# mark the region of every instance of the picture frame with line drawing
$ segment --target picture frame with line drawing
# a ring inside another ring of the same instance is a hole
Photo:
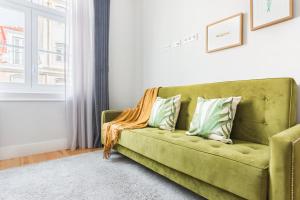
[[[294,0],[250,0],[250,22],[251,30],[253,31],[270,26],[283,22],[294,18]]]

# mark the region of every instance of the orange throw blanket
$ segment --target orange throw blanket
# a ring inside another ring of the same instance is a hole
[[[103,125],[104,143],[104,152],[103,157],[107,160],[110,156],[111,150],[118,141],[121,131],[125,129],[131,129],[142,128],[146,127],[151,113],[152,107],[157,97],[158,92],[158,88],[152,88],[145,91],[144,95],[136,107],[132,109],[128,109],[124,111],[114,120],[110,122]]]

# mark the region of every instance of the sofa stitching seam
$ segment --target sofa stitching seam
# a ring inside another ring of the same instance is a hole
[[[162,141],[172,144],[177,145],[175,146],[180,146],[186,148],[196,151],[212,155],[214,156],[223,158],[229,160],[251,167],[261,170],[265,170],[269,168],[269,166],[261,168],[259,167],[248,164],[238,161],[225,157],[217,155],[207,152],[195,149],[195,148],[188,147],[184,146],[168,141],[167,141],[163,139],[159,139],[147,136],[143,134],[141,134],[145,137],[151,138]],[[128,130],[129,131],[135,133],[134,131]]]
[[[262,180],[261,181],[261,188],[264,188],[262,187],[266,184],[264,184],[264,180],[268,180],[267,177],[268,175],[267,171],[266,173],[264,169],[263,174],[264,179]],[[267,193],[266,188],[265,191],[261,190],[261,199],[265,199],[264,191],[267,195]]]
[[[290,79],[290,92],[289,107],[288,122],[288,127],[291,127],[291,118],[292,108],[291,110],[292,104],[293,92],[292,79]]]
[[[291,162],[290,171],[290,178],[289,182],[291,187],[290,192],[290,199],[293,200],[294,198],[294,145],[297,141],[293,142],[292,145],[291,160],[290,164]],[[292,112],[291,110],[292,104],[293,92],[292,83],[292,79],[290,79],[290,95],[289,108],[288,123],[288,127],[291,127],[291,116]]]
[[[289,198],[292,200],[294,199],[294,191],[293,193],[294,187],[293,189],[294,185],[294,144],[292,144],[291,160],[291,164],[290,179],[291,190],[290,193],[291,197]]]
[[[292,148],[291,163],[291,178],[290,182],[291,186],[291,200],[295,199],[295,193],[294,189],[295,179],[295,160],[294,162],[295,156],[295,144],[297,144],[300,140],[300,138],[297,139],[297,140],[292,143]]]

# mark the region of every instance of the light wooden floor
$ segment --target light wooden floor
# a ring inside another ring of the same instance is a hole
[[[28,156],[23,157],[0,161],[0,170],[1,170],[14,167],[18,167],[30,164],[37,163],[45,161],[57,159],[74,155],[76,155],[84,153],[93,152],[101,149],[83,149],[81,150],[77,150],[73,151],[69,150],[63,150],[52,152],[39,154]]]

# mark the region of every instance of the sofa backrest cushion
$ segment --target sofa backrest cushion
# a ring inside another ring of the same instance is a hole
[[[185,130],[189,130],[189,125],[192,119],[196,105],[197,99],[199,96],[207,99],[228,97],[235,96],[241,96],[242,100],[239,105],[237,111],[231,136],[231,138],[243,140],[268,145],[270,137],[296,124],[297,96],[297,86],[295,82],[292,78],[276,78],[272,79],[266,79],[254,80],[238,81],[203,84],[186,86],[170,87],[164,87],[160,88],[158,96],[165,98],[181,94],[182,96],[182,101],[181,108],[176,128]]]

